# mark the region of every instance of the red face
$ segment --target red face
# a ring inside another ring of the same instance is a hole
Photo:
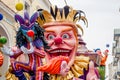
[[[73,51],[75,51],[75,48],[77,44],[77,41],[75,35],[73,31],[73,28],[70,26],[65,26],[61,25],[63,26],[50,26],[45,28],[46,33],[45,31],[45,37],[48,42],[48,44],[50,47],[50,49],[46,51],[50,54],[48,54],[50,58],[52,58],[56,56],[62,55],[63,56],[72,56],[73,53],[74,55]]]

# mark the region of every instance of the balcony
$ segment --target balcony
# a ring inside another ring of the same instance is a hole
[[[117,71],[117,75],[120,75],[120,71]]]
[[[120,48],[115,48],[115,57],[116,57],[120,59]]]
[[[116,49],[113,45],[112,50],[112,56],[115,56],[116,52]]]
[[[120,34],[120,28],[116,28],[118,29],[114,29],[114,34]]]
[[[119,39],[118,38],[120,37],[120,29],[114,29],[114,39],[115,41]]]
[[[120,71],[117,71],[117,79],[120,79]]]
[[[117,66],[118,62],[117,64],[118,61],[118,58],[116,56],[113,61],[113,66]]]

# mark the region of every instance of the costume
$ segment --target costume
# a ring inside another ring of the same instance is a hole
[[[98,70],[99,70],[100,78],[101,80],[105,80],[105,71],[106,69],[105,68],[106,67],[106,64],[105,64],[107,60],[108,57],[108,53],[109,51],[107,49],[103,52],[103,55],[102,55],[102,53],[100,49],[96,49],[95,52],[97,52],[100,55],[100,58],[101,58],[101,62],[100,62],[100,65]],[[104,56],[103,56],[104,55]]]

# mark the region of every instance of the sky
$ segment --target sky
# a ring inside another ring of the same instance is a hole
[[[107,60],[107,63],[105,64],[108,64],[112,62],[112,45],[114,41],[113,42],[114,29],[119,28],[120,28],[120,9],[119,11],[120,5],[120,0],[66,0],[67,4],[67,5],[71,6],[75,9],[84,11],[86,15],[86,17],[88,21],[88,28],[86,28],[83,24],[84,33],[83,38],[82,36],[83,40],[88,44],[86,45],[88,49],[92,50],[98,48],[100,48],[103,52],[105,49],[109,49],[110,53],[109,51],[109,56]],[[60,7],[62,7],[66,5],[65,2],[65,0],[50,0],[51,2],[51,4],[56,5]],[[110,46],[109,48],[105,46],[107,45],[105,44],[109,44]]]

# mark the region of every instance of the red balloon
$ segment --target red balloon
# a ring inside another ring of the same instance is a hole
[[[33,37],[34,35],[34,31],[33,30],[29,30],[28,29],[27,34],[29,37]]]
[[[109,52],[108,48],[107,50],[106,48],[105,52]]]
[[[3,62],[3,58],[4,58],[1,52],[0,53],[0,66],[2,66]]]

